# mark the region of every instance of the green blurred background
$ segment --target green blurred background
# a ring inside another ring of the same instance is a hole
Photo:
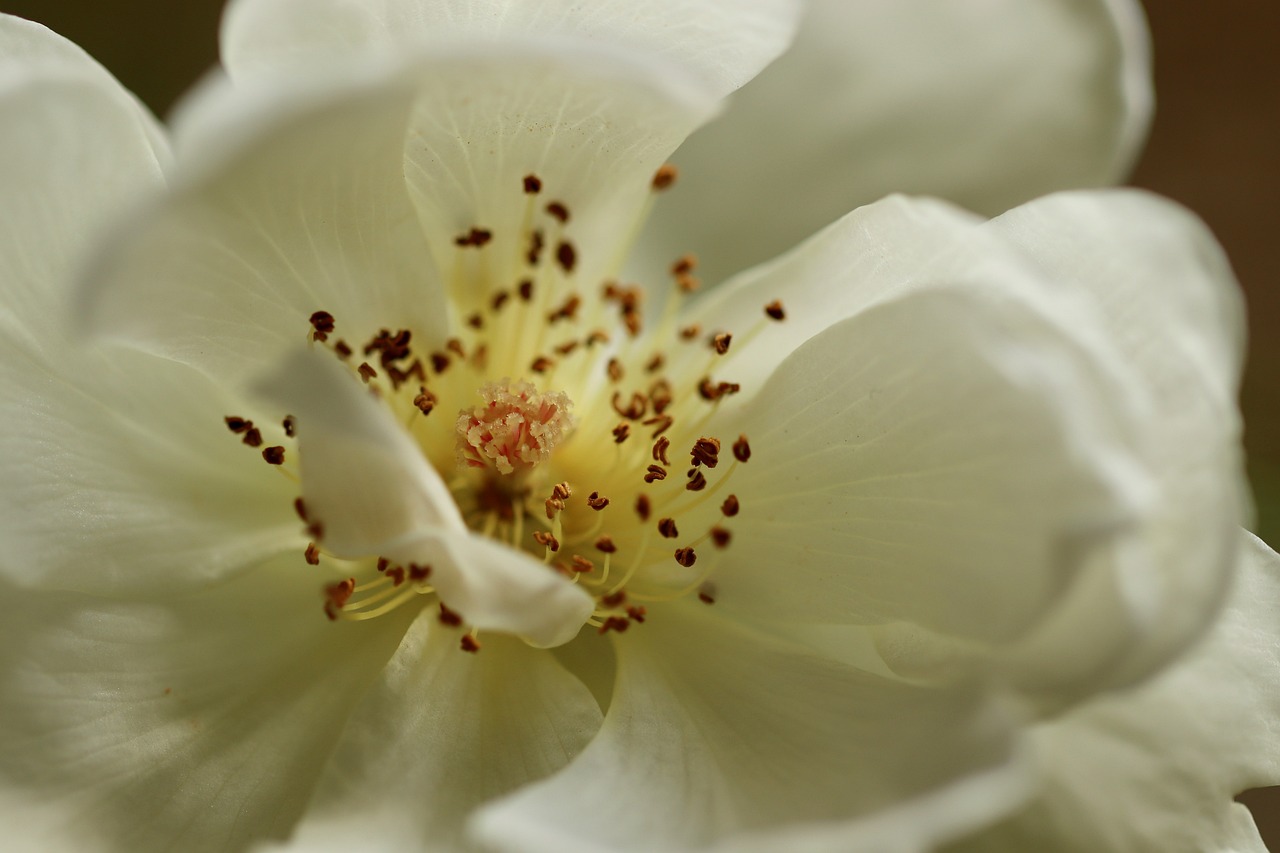
[[[1259,0],[1145,0],[1156,56],[1157,113],[1151,138],[1131,182],[1187,204],[1208,222],[1228,251],[1249,300],[1251,345],[1241,402],[1247,425],[1246,445],[1258,514],[1255,530],[1272,545],[1280,545],[1280,251],[1280,216],[1280,5]],[[216,58],[216,32],[223,0],[0,0],[0,10],[42,22],[85,47],[160,115]],[[1280,788],[1247,794],[1272,849],[1280,850]]]

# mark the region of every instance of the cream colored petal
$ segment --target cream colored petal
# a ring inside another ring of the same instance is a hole
[[[735,625],[697,603],[652,609],[649,619],[618,638],[619,679],[604,726],[583,753],[561,773],[480,811],[473,827],[477,840],[499,849],[526,851],[685,850],[722,842],[732,849],[761,835],[777,849],[918,850],[1016,806],[1025,794],[1024,779],[1009,752],[1007,720],[973,688],[938,690],[914,687],[835,664]],[[935,795],[928,819],[894,808]],[[969,783],[983,786],[985,796],[965,796]],[[792,846],[817,835],[825,844]]]
[[[371,692],[358,707],[337,746],[307,814],[285,851],[335,850],[335,838],[368,850],[459,850],[461,828],[469,814],[484,803],[539,780],[562,768],[583,749],[600,726],[601,714],[589,692],[546,653],[509,638],[481,635],[481,651],[471,655],[458,648],[459,633],[424,613]]]
[[[1028,312],[954,291],[910,294],[855,315],[809,340],[779,366],[746,410],[724,421],[724,430],[748,435],[752,458],[734,473],[733,489],[742,504],[731,547],[713,576],[718,604],[766,619],[813,623],[911,623],[950,635],[1008,643],[1041,620],[1082,571],[1090,555],[1135,521],[1150,483],[1117,436],[1110,401],[1079,362],[1073,348]]]
[[[546,40],[571,37],[653,55],[696,74],[720,96],[742,85],[785,48],[791,37],[801,8],[798,0],[757,0],[747,5],[726,0],[654,0],[644,3],[603,0],[586,5],[560,0],[324,0],[235,0],[225,11],[221,35],[223,61],[235,75],[302,70],[339,59],[419,49],[467,41],[486,41],[502,44],[531,38]]]
[[[163,187],[159,164],[167,155],[151,119],[109,75],[75,46],[35,24],[0,15],[0,225],[0,464],[0,537],[5,543],[0,569],[13,583],[105,593],[203,583],[296,542],[296,521],[289,519],[290,489],[221,423],[238,406],[196,372],[140,354],[82,344],[67,323],[73,280],[88,246],[106,225]]]
[[[103,839],[111,850],[238,850],[257,840],[283,837],[300,814],[350,711],[391,656],[407,625],[398,616],[357,624],[328,622],[321,607],[322,577],[297,554],[263,564],[231,582],[188,597],[121,602],[74,594],[6,590],[2,604],[4,641],[0,646],[0,714],[7,734],[0,745],[0,777],[72,814],[67,831]]]
[[[992,215],[1040,195],[1061,189],[1109,185],[1125,178],[1145,137],[1152,106],[1148,39],[1141,9],[1135,0],[995,0],[956,3],[951,0],[811,0],[793,48],[735,97],[725,115],[690,139],[675,158],[683,173],[682,183],[659,207],[644,251],[662,259],[693,251],[700,255],[704,277],[713,282],[780,253],[853,208],[892,192],[926,193]]]
[[[1184,853],[1266,850],[1246,807],[1232,800],[1245,789],[1280,784],[1280,755],[1273,725],[1280,716],[1280,578],[1280,560],[1264,543],[1245,533],[1239,577],[1222,614],[1205,639],[1154,679],[1128,692],[1112,694],[1037,727],[1033,736],[1045,789],[1030,809],[955,848],[957,853],[1039,850],[1067,853],[1150,850]]]

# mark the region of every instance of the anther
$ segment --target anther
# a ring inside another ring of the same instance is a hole
[[[527,263],[531,266],[539,266],[542,251],[545,245],[543,235],[541,231],[536,229],[531,233],[530,240],[530,245],[525,256]]]
[[[376,565],[376,569],[379,573],[383,573],[390,565],[390,559],[383,557],[379,557]]]
[[[678,333],[682,340],[692,340],[698,337],[701,333],[701,326],[697,323],[681,328]]]
[[[472,227],[468,233],[455,238],[455,245],[462,247],[466,247],[471,246],[476,248],[480,248],[487,244],[492,238],[492,232],[486,229]]]
[[[523,189],[525,193],[532,195],[539,193],[542,187],[542,182],[535,174],[528,174],[523,179]]]
[[[609,616],[604,622],[598,630],[598,633],[602,635],[611,630],[621,633],[628,629],[630,623],[628,619],[624,617]]]
[[[664,517],[658,521],[657,528],[660,534],[665,538],[671,539],[678,538],[679,534],[675,519],[668,517]]]
[[[291,415],[287,415],[282,422],[282,427],[286,437],[293,438],[296,434],[296,419]]]
[[[729,349],[732,338],[732,335],[728,333],[719,333],[714,336],[711,341],[712,349],[719,355],[725,354]]]
[[[606,371],[609,378],[612,382],[618,382],[624,377],[624,372],[620,361],[616,358],[610,358],[606,366]]]
[[[567,241],[563,241],[558,244],[556,251],[556,260],[566,274],[572,272],[576,265],[576,251],[571,243]]]
[[[595,567],[592,561],[580,555],[574,555],[572,558],[572,563],[571,567],[574,572],[581,574],[593,572]]]
[[[567,207],[561,201],[551,201],[545,206],[546,213],[562,224],[567,223],[570,217],[570,213]]]
[[[733,517],[737,515],[740,509],[740,505],[739,500],[736,495],[730,494],[724,501],[721,506],[721,512],[726,517]]]
[[[281,465],[285,460],[285,448],[281,446],[271,446],[266,448],[262,451],[262,455],[265,461],[272,465]]]
[[[430,355],[430,360],[434,371],[438,374],[444,373],[450,365],[451,361],[448,355],[442,352],[435,352]]]
[[[667,475],[667,470],[658,465],[652,464],[647,467],[647,472],[644,476],[644,482],[651,484],[656,481],[660,481],[665,479]]]
[[[230,431],[236,434],[241,434],[251,429],[253,425],[252,421],[236,416],[228,416],[223,419]]]
[[[610,554],[617,552],[617,547],[610,536],[606,534],[601,536],[595,541],[594,546],[597,550],[603,553]]]
[[[713,544],[718,548],[724,549],[730,543],[732,536],[731,531],[725,528],[718,526],[713,526],[710,530],[710,534]]]
[[[561,500],[565,500],[572,495],[572,488],[567,481],[563,481],[554,485],[552,492],[552,497]]]
[[[304,523],[309,521],[309,520],[304,500],[301,496],[294,500],[294,508],[296,513]]]
[[[630,432],[630,428],[628,424],[623,422],[613,428],[612,433],[615,443],[620,444],[626,440]]]
[[[682,566],[687,568],[691,567],[695,564],[697,557],[693,547],[687,547],[676,550],[674,555],[677,562]]]
[[[626,612],[629,618],[636,623],[643,624],[648,611],[644,606],[634,605],[627,608]]]
[[[409,576],[412,581],[419,582],[426,580],[430,576],[432,569],[430,565],[421,565],[414,563],[410,563],[408,567]]]
[[[609,505],[610,499],[594,491],[587,497],[586,502],[589,507],[596,511],[600,511]]]
[[[654,355],[646,364],[645,367],[646,372],[650,373],[654,373],[661,369],[665,363],[665,359],[663,355],[659,353]]]
[[[751,455],[751,450],[746,436],[741,434],[732,446],[734,456],[739,462],[746,463],[749,459]]]
[[[497,291],[492,297],[490,301],[491,309],[495,312],[499,311],[510,298],[510,293],[506,291]]]
[[[671,465],[666,453],[670,445],[670,440],[664,436],[660,436],[653,446],[652,451],[652,456],[655,462],[660,462],[666,465]]]
[[[553,348],[554,352],[561,356],[567,356],[576,350],[579,345],[579,341],[570,339],[570,340],[558,345]]]
[[[421,385],[419,394],[414,397],[413,403],[424,416],[430,414],[433,410],[437,402],[437,397],[431,392]]]
[[[649,497],[642,494],[637,496],[634,508],[641,521],[646,521],[650,518],[651,512],[651,503]]]
[[[696,256],[691,253],[687,253],[675,261],[670,269],[673,276],[678,276],[685,275],[692,272],[696,268],[697,262]]]
[[[692,464],[696,467],[703,464],[708,468],[715,468],[718,463],[718,454],[720,450],[720,443],[718,439],[704,436],[696,440],[691,450]]]
[[[564,501],[558,498],[552,497],[545,500],[545,510],[547,519],[553,520],[559,512],[564,510],[565,506]]]
[[[639,420],[644,417],[647,410],[647,397],[635,391],[625,407],[620,404],[621,392],[614,392],[611,401],[612,408],[621,416],[631,420]]]
[[[701,491],[706,487],[707,483],[706,479],[700,470],[692,469],[688,473],[689,481],[686,485],[686,489],[690,491]]]
[[[393,582],[393,588],[398,587],[403,584],[405,577],[405,569],[400,566],[396,566],[387,570],[385,574],[386,576],[391,578]]]
[[[484,322],[483,315],[479,312],[473,312],[466,320],[468,326],[476,330],[482,330],[484,326]]]
[[[554,323],[561,319],[566,319],[571,320],[575,317],[582,300],[578,295],[574,294],[569,296],[561,306],[547,315],[548,323]]]
[[[659,437],[668,430],[674,422],[673,416],[662,414],[642,421],[642,425],[649,426],[657,426],[651,435],[655,438]]]
[[[701,585],[698,592],[698,599],[704,603],[710,605],[715,603],[715,599],[716,589],[714,585],[708,582]]]
[[[555,361],[548,357],[539,355],[531,363],[529,369],[533,372],[539,374],[544,374],[555,365]]]
[[[326,340],[328,335],[334,331],[335,325],[335,318],[329,313],[325,311],[316,311],[310,316],[309,321],[313,331],[313,339],[322,342]]]
[[[786,315],[782,304],[780,300],[775,300],[764,306],[764,313],[770,318],[776,321],[782,321]]]
[[[652,179],[652,188],[656,191],[663,191],[671,187],[675,182],[678,176],[678,169],[673,165],[668,163],[663,165],[657,169]]]
[[[465,634],[460,641],[460,647],[462,651],[475,654],[480,650],[481,646],[477,639],[472,634]]]
[[[547,531],[534,531],[533,538],[537,543],[546,547],[553,552],[558,552],[560,545],[558,540],[554,535]]]
[[[652,404],[655,414],[661,415],[674,400],[674,394],[669,383],[664,379],[660,379],[655,381],[649,390],[649,398]]]
[[[527,303],[531,300],[533,292],[533,281],[530,279],[522,279],[517,286],[517,291],[521,299]]]
[[[627,598],[627,593],[623,590],[620,590],[601,597],[600,602],[601,606],[607,609],[611,609],[616,608],[624,602]]]
[[[376,378],[377,374],[376,370],[367,362],[362,362],[358,368],[358,373],[364,382],[367,384],[371,379]]]
[[[440,611],[438,617],[439,621],[446,626],[457,627],[461,625],[463,621],[461,615],[451,610],[442,601],[439,605]]]
[[[254,448],[260,447],[263,443],[263,439],[260,431],[255,427],[251,427],[243,434],[243,443]]]
[[[455,354],[459,359],[466,359],[466,353],[462,342],[457,338],[449,338],[446,342],[445,346],[447,350]]]
[[[318,565],[320,561],[320,553],[318,547],[315,543],[309,543],[304,552],[304,557],[306,562],[311,565]]]

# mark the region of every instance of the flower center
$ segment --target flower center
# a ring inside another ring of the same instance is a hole
[[[444,344],[422,352],[411,330],[379,329],[360,347],[364,361],[338,332],[339,321],[325,310],[311,315],[311,339],[343,361],[401,421],[442,476],[470,529],[534,556],[590,593],[598,605],[588,622],[604,634],[644,622],[649,605],[694,594],[710,605],[716,598],[718,556],[733,540],[730,525],[743,508],[729,481],[752,454],[746,435],[708,430],[717,409],[741,387],[716,376],[732,346],[738,351],[771,323],[785,319],[781,303],[771,302],[753,327],[738,333],[677,323],[679,303],[698,287],[693,256],[680,257],[671,267],[673,281],[661,319],[654,329],[644,329],[643,289],[607,279],[584,289],[576,249],[565,230],[571,214],[563,201],[548,202],[540,224],[533,201],[543,188],[533,174],[523,180],[527,211],[516,261],[485,256],[503,241],[478,226],[457,237],[453,306],[463,320]],[[325,587],[324,609],[332,620],[366,619],[433,594],[430,566],[400,566],[374,554],[364,561],[340,561],[325,554],[323,521],[310,518],[303,497],[295,503],[311,540],[304,553],[307,564],[335,563],[346,577]],[[253,448],[266,443],[259,427],[239,417],[227,419],[228,427]],[[265,461],[289,472],[283,443],[263,450]],[[439,617],[446,625],[466,626],[465,617],[439,602]],[[674,174],[666,166],[654,179],[655,190],[669,186]],[[480,648],[473,631],[460,643],[467,652]],[[506,269],[515,284],[497,282],[492,271]],[[282,423],[286,442],[293,434],[292,417]]]

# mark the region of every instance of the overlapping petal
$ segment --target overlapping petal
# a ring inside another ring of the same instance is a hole
[[[813,831],[815,821],[831,832],[821,849],[871,849],[891,838],[899,849],[922,849],[930,842],[999,815],[1022,800],[1024,778],[1009,751],[1007,720],[976,685],[940,690],[915,687],[835,664],[722,619],[693,605],[672,605],[617,641],[620,674],[609,711],[599,735],[565,771],[480,811],[474,828],[479,840],[501,849],[536,851],[694,849],[721,841],[751,843],[747,833]],[[939,797],[929,820],[877,823],[878,812],[945,790],[947,785],[971,773],[982,782],[984,797],[965,796],[964,785]],[[785,847],[797,837],[776,834],[771,840]]]
[[[151,357],[87,345],[68,330],[74,278],[88,245],[110,220],[163,187],[160,165],[167,155],[151,119],[109,75],[71,44],[35,24],[4,16],[0,20],[4,57],[0,64],[0,177],[0,228],[6,242],[0,257],[0,392],[3,427],[0,431],[0,534],[5,544],[0,570],[17,583],[106,592],[203,582],[294,541],[286,513],[272,512],[278,483],[254,480],[253,456],[220,425],[229,405],[224,394],[196,372]]]
[[[787,46],[800,12],[800,0],[759,0],[747,5],[726,0],[657,0],[641,4],[616,0],[598,0],[587,9],[567,0],[374,0],[370,2],[334,0],[236,0],[226,9],[221,35],[223,61],[234,75],[303,70],[352,56],[416,50],[471,40],[497,42],[570,37],[659,56],[667,63],[694,72],[718,96],[742,85]]]
[[[329,623],[321,614],[317,576],[298,570],[298,556],[290,555],[255,567],[253,572],[197,595],[117,602],[73,593],[8,591],[2,600],[4,642],[0,644],[0,711],[7,733],[0,747],[0,779],[63,805],[74,817],[68,830],[102,838],[115,849],[157,849],[174,846],[193,851],[238,849],[261,837],[282,837],[299,814],[349,712],[393,652],[407,625],[402,615],[361,624]]]
[[[1102,697],[1032,731],[1045,788],[1031,808],[956,847],[955,853],[997,853],[1032,849],[1068,853],[1091,851],[1156,850],[1184,853],[1203,851],[1265,851],[1247,808],[1233,800],[1243,790],[1280,783],[1280,753],[1277,748],[1273,721],[1280,717],[1280,576],[1280,559],[1264,543],[1246,534],[1239,575],[1227,605],[1205,640],[1151,681],[1128,692]]]
[[[705,277],[714,281],[777,255],[853,208],[893,191],[941,196],[990,216],[1049,191],[1113,184],[1124,177],[1143,142],[1151,111],[1149,49],[1141,8],[1131,0],[1051,0],[957,3],[946,0],[811,0],[793,47],[737,95],[726,114],[691,138],[675,158],[685,178],[654,219],[645,252],[662,259],[697,250]]]
[[[330,850],[335,838],[357,841],[363,850],[458,849],[465,818],[482,803],[541,779],[562,768],[581,751],[600,726],[601,712],[586,688],[558,665],[554,658],[507,637],[482,637],[483,649],[475,656],[458,651],[458,631],[424,618],[415,625],[373,689],[356,710],[329,763],[305,820],[285,850]]]

